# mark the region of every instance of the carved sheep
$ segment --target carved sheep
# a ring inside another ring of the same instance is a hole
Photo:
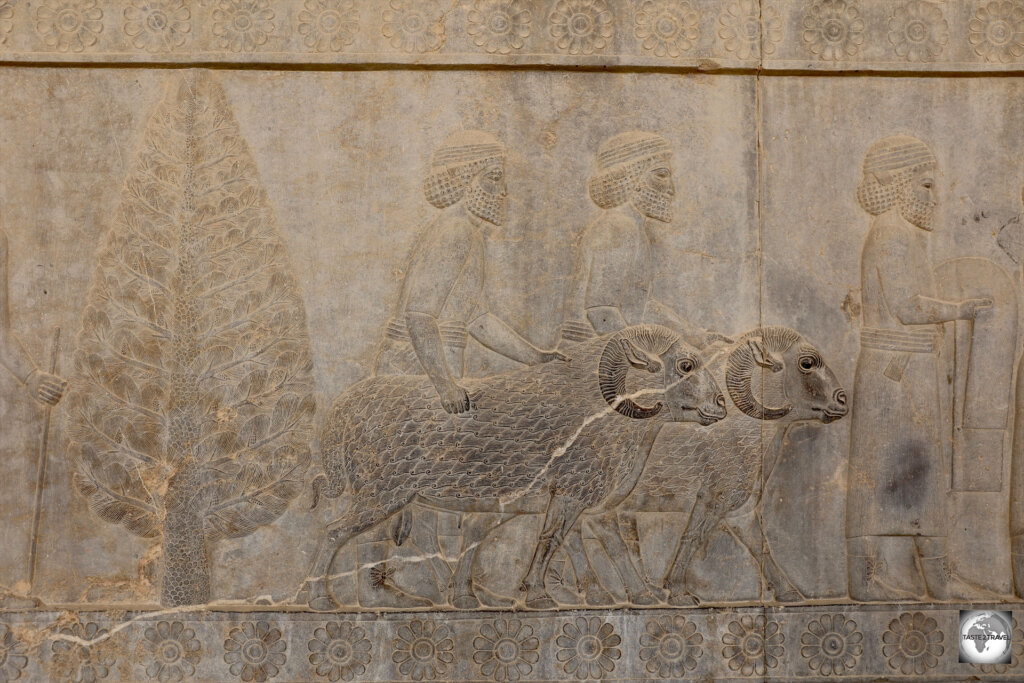
[[[555,606],[545,589],[543,577],[551,557],[584,509],[597,505],[617,491],[634,487],[659,429],[670,421],[699,422],[705,426],[725,417],[724,397],[697,353],[666,328],[639,325],[575,347],[568,363],[558,361],[464,383],[476,407],[467,415],[455,416],[446,413],[426,376],[385,376],[366,379],[352,386],[333,403],[320,436],[325,475],[318,477],[313,487],[332,497],[351,487],[352,500],[340,518],[328,525],[307,581],[310,607],[329,610],[334,605],[327,586],[327,574],[337,551],[358,534],[392,517],[416,499],[440,509],[471,512],[546,513],[545,522],[522,586],[527,606],[541,608]],[[629,367],[651,372],[630,385],[631,395],[626,396]],[[647,408],[647,393],[657,394],[661,400]]]
[[[603,511],[589,510],[587,517],[595,534],[606,547],[622,579],[631,603],[648,604],[657,601],[635,567],[642,566],[636,522],[636,512],[675,512],[689,517],[677,546],[675,558],[663,582],[671,605],[688,605],[696,602],[686,584],[686,572],[695,553],[703,552],[711,532],[729,515],[755,508],[733,531],[760,564],[766,584],[780,601],[794,601],[802,597],[773,558],[761,528],[759,506],[761,491],[775,464],[787,424],[802,421],[820,421],[827,424],[847,414],[847,395],[817,349],[796,331],[786,327],[766,327],[753,330],[706,361],[716,381],[724,382],[734,407],[725,419],[708,430],[674,429],[662,433],[670,442],[655,450],[633,492],[623,501],[607,499]],[[612,598],[604,592],[587,560],[577,526],[566,543],[588,603],[605,604]]]

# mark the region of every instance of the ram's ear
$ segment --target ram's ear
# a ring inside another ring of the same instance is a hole
[[[755,338],[750,338],[747,343],[754,360],[760,367],[768,369],[773,372],[777,372],[781,370],[782,366],[779,360],[768,351],[766,350],[762,341]]]
[[[625,338],[621,340],[621,345],[628,363],[634,368],[647,371],[653,373],[660,372],[663,366],[660,360],[654,355],[644,349],[633,340]]]

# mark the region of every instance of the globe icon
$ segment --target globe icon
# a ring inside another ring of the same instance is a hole
[[[979,611],[972,614],[962,621],[960,629],[960,649],[967,661],[979,664],[1005,662],[1011,647],[1010,635],[1011,626],[1007,619],[1000,613],[988,611]]]

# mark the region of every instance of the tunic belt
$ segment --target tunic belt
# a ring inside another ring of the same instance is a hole
[[[862,348],[909,353],[935,353],[939,350],[940,336],[934,329],[908,330],[896,330],[864,327],[861,332],[860,341]]]

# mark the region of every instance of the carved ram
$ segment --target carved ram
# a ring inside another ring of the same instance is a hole
[[[315,609],[330,609],[334,603],[326,578],[337,551],[359,533],[384,522],[417,500],[439,509],[468,512],[546,513],[543,527],[521,587],[528,607],[543,608],[555,606],[544,585],[544,575],[551,557],[584,509],[599,505],[617,490],[632,488],[639,477],[658,431],[670,421],[697,422],[707,425],[725,417],[725,398],[696,352],[665,327],[637,326],[575,347],[568,362],[557,361],[486,378],[464,381],[475,407],[463,417],[445,413],[428,378],[420,376],[371,377],[354,385],[333,403],[320,436],[324,472],[313,487],[331,497],[351,488],[352,500],[339,519],[329,524],[318,548],[307,583],[309,605]],[[630,366],[653,374],[637,373],[626,394]],[[648,394],[656,394],[661,400],[646,407]]]
[[[595,535],[606,547],[622,579],[631,603],[648,604],[658,601],[635,567],[642,567],[636,518],[637,512],[674,512],[688,516],[672,564],[662,584],[671,605],[689,605],[697,602],[686,584],[686,574],[695,553],[703,552],[712,531],[729,516],[751,510],[730,527],[761,567],[764,581],[780,602],[796,601],[803,597],[774,560],[760,524],[760,495],[776,463],[786,425],[802,421],[834,422],[847,414],[847,396],[818,350],[796,331],[782,326],[754,329],[706,360],[715,379],[724,382],[734,407],[723,421],[708,430],[676,430],[664,436],[672,440],[655,451],[636,487],[625,500],[606,499],[602,511],[590,510],[586,518]],[[589,604],[607,604],[612,598],[603,590],[587,560],[578,524],[565,544]]]

